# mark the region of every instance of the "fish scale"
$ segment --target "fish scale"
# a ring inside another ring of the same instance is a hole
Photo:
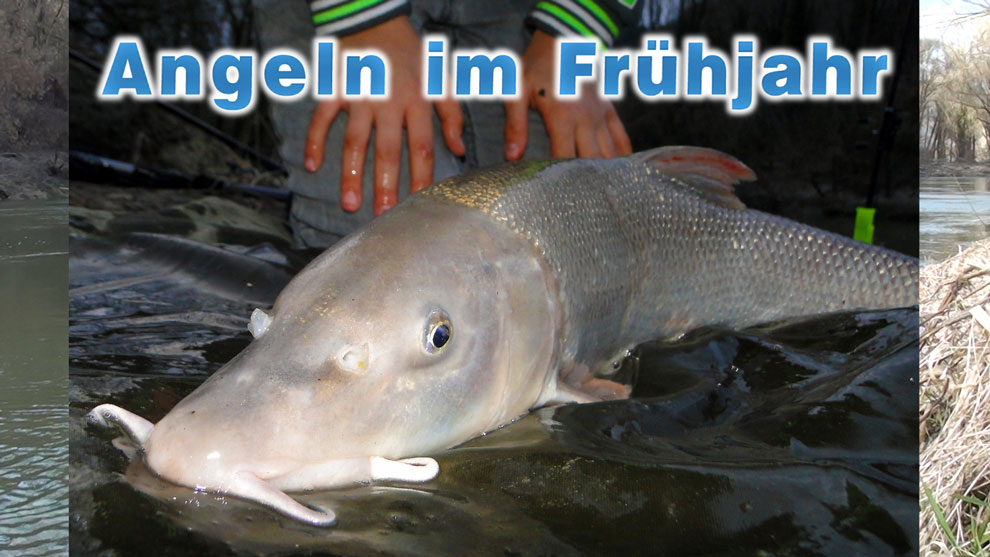
[[[675,337],[699,326],[719,324],[739,328],[794,316],[866,308],[911,306],[917,303],[917,259],[755,210],[727,207],[724,191],[715,196],[693,186],[691,173],[684,179],[666,173],[667,164],[652,164],[650,151],[632,157],[606,160],[568,160],[514,163],[445,181],[425,190],[424,195],[480,210],[524,236],[538,248],[552,270],[564,314],[563,361],[599,367],[624,350],[648,339]]]

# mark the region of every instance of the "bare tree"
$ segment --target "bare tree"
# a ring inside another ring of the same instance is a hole
[[[68,12],[66,0],[7,0],[4,4],[4,17],[0,22],[0,51],[5,54],[0,60],[0,145],[7,147],[33,148],[40,147],[56,147],[62,144],[67,136],[66,105]]]
[[[937,158],[944,158],[944,111],[937,95],[942,90],[945,83],[948,63],[946,50],[943,44],[939,41],[928,39],[922,39],[919,43],[919,111],[921,135],[920,140],[921,156],[928,159]]]

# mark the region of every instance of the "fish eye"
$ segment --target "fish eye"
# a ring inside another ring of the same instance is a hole
[[[448,342],[450,335],[449,325],[445,324],[440,324],[434,328],[434,330],[431,341],[432,345],[437,348],[441,348]]]
[[[438,352],[449,343],[452,335],[452,329],[449,318],[443,311],[436,311],[431,314],[428,320],[425,330],[424,348],[428,353],[433,354]]]

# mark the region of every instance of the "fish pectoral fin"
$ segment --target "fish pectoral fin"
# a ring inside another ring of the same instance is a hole
[[[586,381],[580,386],[580,390],[601,401],[626,399],[630,397],[631,391],[629,387],[621,383],[601,378],[591,378]]]
[[[420,483],[434,479],[439,474],[439,465],[435,459],[427,457],[420,457],[397,460],[391,460],[380,457],[371,457],[371,476],[373,480],[391,480]]]
[[[581,390],[569,384],[559,381],[553,387],[553,388],[542,394],[532,408],[537,408],[572,403],[578,403],[599,402],[601,399],[596,398]]]
[[[123,432],[127,437],[141,446],[146,442],[154,426],[151,422],[133,413],[111,404],[104,404],[96,407],[87,414],[88,421],[104,428],[116,428]]]
[[[296,520],[316,526],[332,526],[336,521],[335,513],[328,509],[314,509],[306,506],[252,473],[245,471],[236,473],[226,492],[233,496],[260,504],[271,509]]]
[[[533,408],[571,403],[585,403],[624,399],[630,397],[630,389],[625,385],[614,381],[592,377],[577,386],[558,381],[552,392],[544,394]]]
[[[638,153],[633,157],[639,157],[648,164],[656,167],[666,175],[680,180],[709,201],[728,208],[744,210],[745,206],[734,193],[733,185],[741,181],[755,180],[756,176],[752,170],[734,157],[713,149],[689,146],[667,146]]]

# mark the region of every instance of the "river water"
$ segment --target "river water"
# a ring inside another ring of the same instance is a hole
[[[917,449],[917,310],[909,309],[832,315],[740,331],[714,329],[696,332],[677,342],[647,342],[620,372],[636,379],[630,400],[542,409],[502,429],[435,455],[442,471],[436,480],[421,485],[393,483],[298,495],[302,502],[334,509],[340,523],[332,528],[308,527],[251,503],[166,483],[114,447],[114,434],[87,424],[84,415],[97,404],[114,403],[156,422],[250,341],[246,320],[254,306],[267,307],[301,262],[283,248],[245,234],[224,234],[238,240],[219,244],[196,241],[195,225],[146,218],[100,224],[101,214],[73,213],[70,300],[70,402],[71,546],[74,554],[126,555],[243,554],[550,554],[563,555],[614,552],[665,554],[910,554],[917,551],[918,454]],[[133,233],[142,222],[156,234]]]
[[[67,406],[67,258],[66,201],[0,201],[0,306],[4,314],[0,318],[0,555],[64,555],[68,549]]]
[[[990,236],[990,177],[923,177],[920,181],[920,228],[919,232],[920,254],[923,263],[937,262],[956,254],[971,242]]]

